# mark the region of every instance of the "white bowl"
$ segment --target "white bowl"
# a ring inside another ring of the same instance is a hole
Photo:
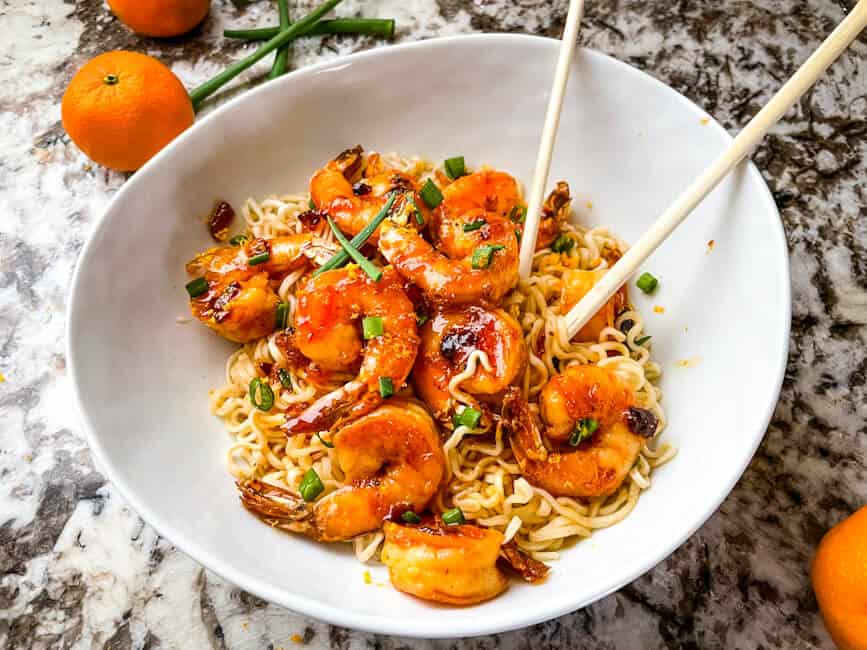
[[[160,153],[121,189],[85,246],[73,280],[68,333],[70,369],[85,430],[97,461],[130,504],[158,531],[199,562],[255,595],[330,623],[382,633],[424,637],[466,636],[517,628],[575,610],[623,586],[665,558],[712,514],[739,478],[763,436],[777,398],[787,354],[790,307],[786,243],[774,203],[757,169],[746,164],[724,181],[645,265],[661,282],[652,300],[634,289],[630,294],[646,316],[655,356],[664,368],[664,406],[670,419],[663,438],[679,447],[678,457],[658,471],[631,517],[565,552],[541,587],[515,582],[503,597],[464,610],[436,607],[362,579],[365,568],[344,545],[321,545],[268,528],[241,508],[223,459],[229,439],[208,409],[207,390],[222,383],[224,361],[233,347],[197,323],[177,324],[176,317],[188,314],[183,263],[210,243],[201,219],[218,197],[239,206],[246,197],[304,189],[312,171],[345,147],[361,142],[367,149],[417,154],[435,160],[463,153],[470,165],[491,164],[529,183],[558,44],[554,40],[514,35],[481,35],[428,41],[373,50],[301,70],[245,94],[207,116]],[[578,218],[585,223],[606,224],[628,241],[634,241],[657,215],[730,140],[725,131],[685,98],[643,73],[594,51],[578,53],[565,102],[550,180],[567,179],[575,190]],[[384,566],[371,566],[374,582],[388,583]],[[675,362],[691,358],[689,369]]]

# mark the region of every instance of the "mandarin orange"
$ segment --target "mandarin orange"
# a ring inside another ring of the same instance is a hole
[[[812,567],[812,577],[813,587],[827,628],[833,640],[841,650],[867,650],[867,505],[831,529],[820,542]]]
[[[182,83],[168,68],[152,57],[128,51],[113,51],[98,56],[87,63],[75,74],[64,94],[61,109],[63,126],[72,139],[86,155],[96,162],[119,171],[133,171],[139,168],[168,143],[193,123],[195,115],[190,99]]]
[[[210,0],[107,0],[111,9],[121,22],[137,33],[157,37],[168,37],[181,35],[191,30],[203,20],[209,11]]]

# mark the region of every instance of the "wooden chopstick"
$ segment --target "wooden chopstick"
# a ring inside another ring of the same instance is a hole
[[[648,230],[563,318],[568,337],[572,338],[627,280],[649,256],[738,163],[742,161],[795,102],[813,85],[821,74],[832,64],[867,25],[867,0],[860,0],[849,14],[789,80],[750,121],[720,156],[715,159],[657,220]]]

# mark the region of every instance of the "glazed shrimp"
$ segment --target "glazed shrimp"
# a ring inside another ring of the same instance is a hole
[[[382,401],[383,381],[396,392],[402,388],[413,366],[419,343],[415,310],[403,288],[402,280],[392,268],[385,268],[379,281],[374,281],[354,264],[343,268],[329,271],[308,280],[297,294],[294,343],[300,353],[323,368],[338,371],[354,371],[360,368],[356,377],[338,389],[321,397],[298,416],[290,417],[283,426],[289,434],[325,430],[342,418],[357,417],[375,408]],[[382,329],[382,333],[364,342],[361,331],[363,317],[375,319]]]
[[[500,532],[471,525],[445,525],[439,517],[425,517],[419,525],[402,525],[392,522],[384,522],[385,540],[380,558],[388,568],[392,584],[399,590],[425,600],[454,605],[471,605],[488,600],[502,593],[508,586],[507,577],[496,567],[503,536]]]
[[[579,331],[572,339],[578,341],[598,341],[603,330],[607,327],[613,327],[617,315],[626,309],[628,298],[626,286],[620,288],[586,324]],[[563,284],[560,301],[560,312],[565,314],[596,284],[607,271],[603,269],[592,270],[566,269],[562,274]]]
[[[386,203],[389,193],[395,190],[402,192],[413,192],[414,203],[423,214],[422,221],[427,214],[426,206],[417,194],[418,184],[412,177],[397,170],[384,168],[378,163],[371,165],[362,177],[363,159],[363,150],[360,145],[343,152],[313,175],[309,185],[311,200],[317,209],[328,214],[345,234],[356,235],[371,221]],[[372,244],[377,244],[380,228],[367,240]]]
[[[303,534],[323,542],[348,540],[358,535],[378,529],[393,510],[423,510],[436,492],[444,474],[445,464],[436,426],[423,407],[410,400],[395,400],[345,426],[333,436],[334,452],[337,463],[345,475],[345,485],[309,504],[294,492],[257,481],[239,481],[238,486],[243,505],[270,525],[284,530]]]
[[[311,234],[304,233],[268,239],[255,239],[240,247],[219,247],[210,249],[198,255],[186,265],[187,272],[205,280],[208,289],[190,300],[192,314],[227,339],[242,343],[260,338],[273,332],[275,328],[277,306],[280,300],[276,292],[276,285],[288,272],[303,267],[323,253],[325,247],[315,243]]]
[[[635,396],[632,388],[607,369],[591,365],[574,365],[550,380],[540,396],[541,414],[550,450],[544,443],[535,418],[526,402],[517,390],[512,389],[504,401],[504,419],[511,432],[511,446],[522,473],[529,482],[546,490],[555,496],[594,497],[610,495],[618,489],[637,459],[645,439],[654,436],[658,425],[657,418],[648,410],[635,407]]]
[[[431,225],[436,247],[421,237],[405,213],[385,220],[381,228],[380,250],[386,259],[406,278],[421,289],[432,303],[440,307],[482,302],[496,304],[516,285],[518,278],[518,242],[514,225],[503,213],[508,202],[484,193],[476,194],[477,185],[471,181],[478,176],[490,172],[479,172],[459,179],[443,190],[444,201],[435,211]],[[479,181],[481,188],[488,188],[488,182]]]
[[[497,398],[522,375],[527,362],[527,354],[520,324],[504,310],[470,306],[434,315],[421,329],[421,342],[412,375],[414,389],[438,418],[448,417],[455,406],[449,388],[452,378],[465,370],[471,354],[477,350],[485,353],[488,366],[479,362],[473,375],[460,383],[459,390],[484,399]]]

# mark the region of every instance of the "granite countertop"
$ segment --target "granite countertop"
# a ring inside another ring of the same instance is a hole
[[[59,99],[74,70],[105,49],[136,49],[160,57],[191,87],[241,55],[241,46],[219,36],[224,26],[276,23],[274,3],[216,0],[207,22],[188,37],[163,41],[133,36],[109,14],[101,0],[17,1],[0,4],[0,337],[0,648],[152,648],[409,647],[416,642],[364,634],[319,623],[250,596],[208,571],[161,539],[125,504],[94,465],[75,416],[62,349],[69,277],[83,240],[126,177],[89,164],[67,138],[60,124]],[[863,35],[756,152],[754,158],[770,187],[785,222],[791,258],[793,301],[791,349],[782,395],[763,443],[740,482],[717,513],[672,556],[631,585],[585,609],[521,631],[467,641],[419,643],[425,647],[482,648],[830,647],[808,579],[809,561],[822,532],[867,501],[867,107],[867,39]],[[733,131],[740,127],[831,30],[855,0],[679,0],[600,0],[588,3],[582,42],[650,73],[691,98]],[[475,31],[515,31],[558,36],[568,0],[345,0],[338,13],[397,17],[400,41]],[[381,44],[368,38],[332,37],[297,43],[291,60],[296,67]],[[296,16],[316,2],[296,1]]]

